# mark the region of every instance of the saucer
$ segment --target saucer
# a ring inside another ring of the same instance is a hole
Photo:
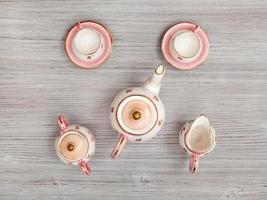
[[[163,37],[161,48],[164,56],[167,61],[170,64],[175,67],[182,70],[189,70],[194,68],[201,64],[207,57],[209,52],[209,42],[206,34],[199,26],[192,23],[180,23],[173,26],[167,30]]]
[[[70,29],[65,39],[65,50],[67,55],[72,62],[76,65],[83,68],[97,68],[105,62],[108,58],[111,52],[112,48],[112,40],[110,35],[106,28],[102,25],[98,23],[90,21],[84,22],[79,22]]]

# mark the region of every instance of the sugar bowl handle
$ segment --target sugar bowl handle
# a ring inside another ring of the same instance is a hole
[[[199,162],[199,156],[197,156],[193,154],[190,156],[190,158],[189,169],[191,173],[195,173],[197,171]]]
[[[80,164],[80,168],[82,173],[87,176],[89,176],[91,174],[91,170],[87,163],[84,161],[83,160]]]
[[[125,145],[127,141],[127,138],[123,135],[121,133],[119,140],[115,146],[112,152],[111,156],[113,159],[117,159],[120,153],[122,152],[123,148]]]
[[[69,126],[69,125],[68,121],[63,117],[65,116],[60,115],[62,116],[59,116],[57,121],[59,126],[62,132],[63,131]]]

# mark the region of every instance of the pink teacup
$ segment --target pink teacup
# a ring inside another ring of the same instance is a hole
[[[65,50],[67,55],[72,62],[76,65],[83,68],[92,69],[97,68],[105,62],[109,57],[112,50],[112,41],[111,36],[108,30],[102,24],[91,21],[85,21],[83,22],[79,22],[72,27],[69,31],[66,37],[65,42]]]
[[[169,63],[173,66],[179,69],[184,70],[189,70],[194,68],[201,64],[207,57],[209,52],[209,43],[208,38],[206,34],[201,27],[195,24],[187,22],[188,23],[180,23],[176,24],[167,30],[164,35],[162,41],[161,47],[163,55],[167,61]]]
[[[192,121],[188,122],[184,124],[180,131],[179,138],[180,145],[184,148],[185,151],[189,154],[190,158],[189,170],[193,173],[197,172],[199,162],[199,158],[202,157],[206,156],[215,148],[216,142],[216,137],[214,128],[211,126],[207,117],[203,115],[201,115],[196,119]]]
[[[84,175],[89,175],[91,172],[90,168],[87,163],[93,156],[95,149],[95,138],[92,132],[86,128],[79,125],[73,124],[75,125],[69,125],[68,121],[62,116],[58,116],[58,124],[60,128],[60,131],[57,137],[55,142],[55,146],[57,153],[58,157],[65,163],[70,165],[79,166],[81,170]]]

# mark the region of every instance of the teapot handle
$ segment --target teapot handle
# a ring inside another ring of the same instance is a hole
[[[57,121],[59,126],[62,132],[63,131],[69,126],[69,125],[68,121],[65,119],[63,115],[62,115],[60,116],[59,116]]]
[[[199,156],[198,156],[194,154],[193,153],[190,157],[190,160],[189,169],[191,173],[196,173],[196,172],[198,168],[199,160]]]
[[[123,148],[125,145],[127,141],[126,135],[125,137],[123,134],[121,134],[119,140],[115,146],[112,152],[111,156],[113,159],[117,159],[120,153],[122,152]]]
[[[82,173],[87,176],[89,176],[91,174],[91,170],[87,163],[84,161],[83,160],[80,164],[80,168]]]

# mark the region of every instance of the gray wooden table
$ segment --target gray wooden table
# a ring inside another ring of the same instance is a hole
[[[0,199],[95,199],[99,200],[112,199],[169,199],[191,199],[267,199],[267,33],[267,2],[262,0],[236,1],[214,0],[198,1],[190,0],[122,1],[76,0],[78,1],[8,0],[0,2],[0,166]],[[151,74],[154,67],[161,63],[167,66],[166,76],[162,83],[161,97],[165,104],[167,117],[163,130],[150,142],[139,144],[129,144],[119,159],[114,161],[109,157],[117,138],[112,132],[109,122],[109,105],[116,93],[128,86],[137,86]],[[107,26],[112,33],[114,45],[110,60],[97,70],[88,70],[77,68],[69,61],[64,52],[64,39],[66,32],[71,25],[79,20],[96,20]],[[210,42],[210,53],[208,59],[198,68],[192,71],[179,71],[168,65],[161,54],[160,45],[162,34],[173,23],[191,21],[197,23],[207,32]],[[58,129],[55,118],[60,114],[65,114],[71,122],[77,122],[89,128],[95,133],[97,142],[95,156],[90,163],[94,174],[90,177],[83,177],[78,168],[65,165],[57,158],[54,148],[54,140]],[[188,157],[179,146],[178,130],[185,121],[194,118],[204,112],[209,118],[217,131],[218,141],[215,151],[200,162],[199,172],[192,176],[188,171]]]

